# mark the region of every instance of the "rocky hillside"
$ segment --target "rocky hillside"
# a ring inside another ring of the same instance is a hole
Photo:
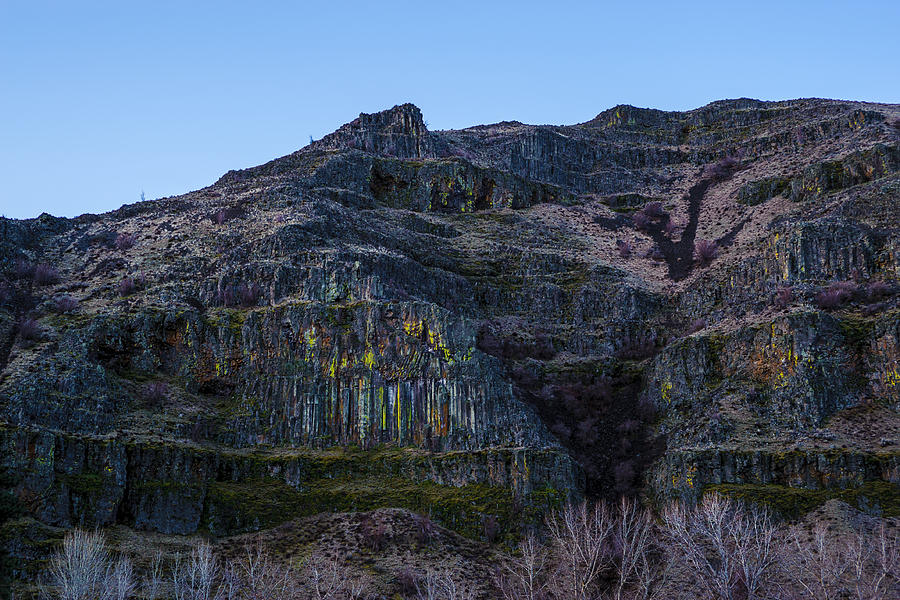
[[[566,498],[637,494],[650,503],[714,489],[769,504],[788,516],[812,510],[832,497],[891,516],[900,509],[900,106],[823,100],[768,102],[744,99],[717,102],[685,113],[618,106],[572,127],[505,122],[451,131],[428,131],[418,108],[408,104],[359,118],[293,154],[224,176],[211,186],[185,195],[128,205],[107,214],[0,221],[0,455],[22,512],[2,529],[22,577],[62,527],[115,525],[133,533],[232,536],[323,513],[399,507],[430,515],[438,524],[470,538],[514,539],[522,526]]]

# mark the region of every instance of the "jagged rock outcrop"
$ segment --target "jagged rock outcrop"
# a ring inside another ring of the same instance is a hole
[[[408,104],[360,117],[299,151],[256,167],[229,172],[210,187],[178,197],[130,205],[104,215],[0,222],[0,460],[20,477],[15,489],[32,521],[21,527],[123,524],[138,531],[232,535],[318,512],[399,506],[423,512],[467,535],[482,536],[484,519],[497,518],[507,534],[567,497],[641,492],[657,500],[696,496],[711,487],[736,494],[846,494],[900,507],[900,282],[900,143],[900,106],[809,99],[770,103],[740,98],[681,113],[617,106],[578,126],[536,126],[507,122],[453,131],[428,131],[418,108]]]

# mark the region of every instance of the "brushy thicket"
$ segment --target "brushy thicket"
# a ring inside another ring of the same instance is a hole
[[[828,287],[817,294],[815,301],[818,307],[826,310],[837,308],[851,300],[857,289],[857,285],[849,281],[839,281],[831,283]]]
[[[776,524],[765,509],[745,505],[716,494],[707,494],[695,506],[673,501],[654,516],[634,500],[571,504],[549,515],[541,531],[527,533],[513,554],[493,554],[495,566],[489,590],[477,590],[467,569],[419,570],[407,561],[387,581],[392,590],[390,597],[414,600],[473,600],[477,598],[501,598],[505,600],[817,600],[840,597],[861,600],[893,600],[900,584],[900,537],[894,528],[864,524],[842,536],[822,522],[808,529],[798,525]],[[260,541],[248,544],[236,559],[223,560],[207,542],[196,547],[188,554],[165,559],[158,553],[150,565],[138,574],[127,557],[111,555],[102,532],[70,531],[41,580],[46,600],[126,600],[131,598],[187,600],[384,600],[365,570],[347,569],[346,556],[318,552],[300,561],[276,559]],[[360,524],[362,548],[378,553],[392,543],[391,537],[373,514]]]

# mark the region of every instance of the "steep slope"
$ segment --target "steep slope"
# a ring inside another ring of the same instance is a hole
[[[34,519],[55,526],[124,524],[138,530],[228,536],[320,512],[402,507],[429,513],[444,525],[478,538],[487,519],[498,520],[505,536],[565,497],[639,492],[656,499],[698,493],[707,486],[752,486],[776,498],[787,486],[820,496],[866,485],[861,502],[896,512],[900,477],[900,317],[897,280],[900,275],[900,106],[821,100],[766,103],[742,98],[676,114],[621,105],[575,126],[534,126],[508,122],[455,131],[428,132],[419,109],[409,104],[360,118],[289,156],[225,175],[210,187],[177,197],[133,204],[103,215],[2,222],[0,308],[0,440],[3,465],[19,474],[16,492]]]

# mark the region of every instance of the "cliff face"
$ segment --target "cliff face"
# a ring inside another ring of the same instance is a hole
[[[498,517],[508,532],[564,497],[643,492],[658,499],[697,494],[709,485],[793,487],[816,493],[877,484],[884,510],[897,510],[900,464],[898,279],[900,275],[900,106],[816,100],[770,103],[735,99],[680,114],[618,106],[579,126],[532,126],[508,122],[455,131],[430,132],[411,104],[359,118],[295,153],[249,169],[229,172],[209,188],[96,215],[0,222],[0,405],[2,464],[18,475],[17,494],[34,519],[60,526],[123,523],[139,530],[223,535],[270,526],[296,515],[390,505],[430,512],[451,527],[476,536],[485,517]]]

